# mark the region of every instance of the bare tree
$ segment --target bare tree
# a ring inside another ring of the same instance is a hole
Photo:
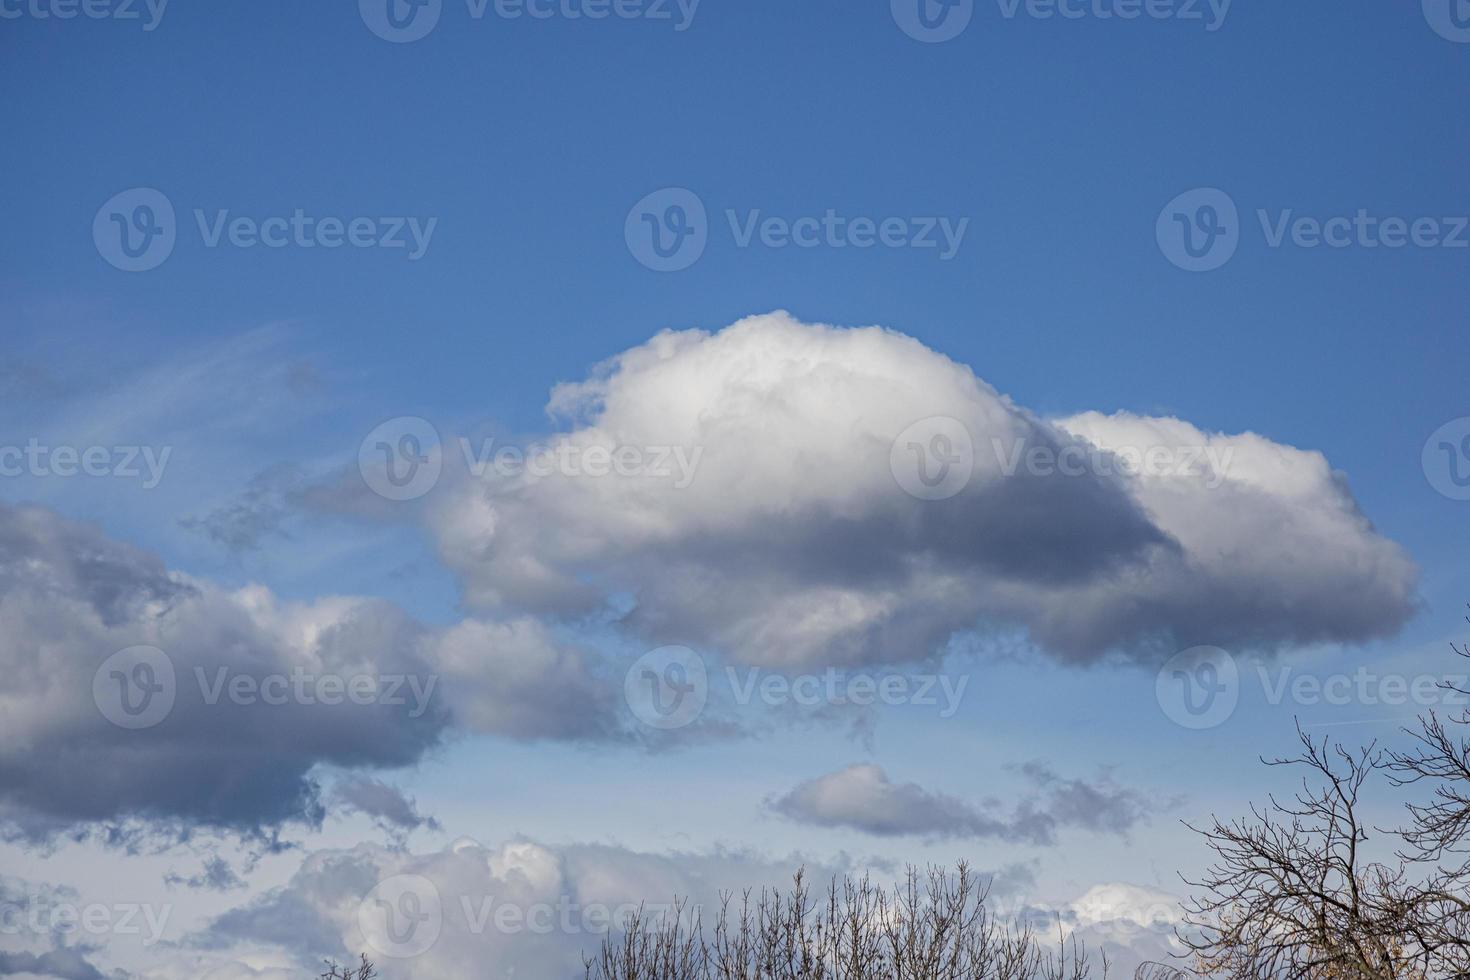
[[[1457,965],[1463,975],[1470,976],[1470,737],[1470,708],[1445,721],[1432,710],[1419,718],[1419,728],[1409,733],[1415,741],[1408,751],[1391,753],[1388,769],[1395,787],[1430,787],[1429,799],[1407,804],[1411,824],[1399,832],[1404,844],[1399,855],[1412,866],[1427,868],[1427,873],[1408,892],[1404,899],[1412,905],[1414,940]],[[1447,680],[1438,686],[1449,695],[1470,698],[1470,691]],[[1470,649],[1452,645],[1455,655],[1470,660]]]
[[[1303,752],[1297,757],[1267,761],[1267,765],[1305,767],[1307,774],[1293,800],[1252,807],[1250,817],[1228,821],[1212,817],[1210,826],[1198,829],[1217,859],[1200,880],[1184,879],[1199,892],[1186,907],[1186,927],[1178,936],[1195,955],[1201,972],[1248,980],[1462,980],[1470,979],[1470,738],[1469,711],[1447,721],[1431,712],[1420,718],[1409,751],[1379,751],[1374,744],[1353,752],[1325,740],[1317,742],[1297,728]],[[1380,770],[1394,788],[1425,787],[1430,793],[1407,802],[1409,826],[1388,830],[1368,827],[1363,818],[1362,791]],[[1445,682],[1443,689],[1463,696],[1470,693]]]
[[[334,961],[327,961],[327,971],[319,975],[319,980],[374,980],[379,976],[373,964],[362,953],[360,965],[355,968],[348,966],[339,967]]]
[[[1292,801],[1271,798],[1269,806],[1252,806],[1250,818],[1223,821],[1214,817],[1209,828],[1190,827],[1203,835],[1217,858],[1201,880],[1185,880],[1201,893],[1184,907],[1189,930],[1180,930],[1180,939],[1196,954],[1202,972],[1232,977],[1307,980],[1341,977],[1383,980],[1424,975],[1426,950],[1404,945],[1403,862],[1387,864],[1368,859],[1369,828],[1362,821],[1360,796],[1366,780],[1385,763],[1374,745],[1352,753],[1325,740],[1317,742],[1298,728],[1301,756],[1266,761],[1269,766],[1305,766],[1310,772]]]
[[[988,890],[962,862],[953,874],[935,867],[922,876],[912,868],[891,893],[873,884],[869,878],[832,880],[825,891],[814,897],[802,872],[796,875],[791,890],[763,890],[759,896],[724,894],[712,936],[706,934],[699,916],[680,903],[671,914],[650,922],[638,915],[623,935],[606,940],[597,957],[586,961],[587,980],[1087,980],[1091,972],[1086,951],[1074,938],[1059,937],[1058,947],[1045,950],[1028,927],[999,924],[987,908]]]

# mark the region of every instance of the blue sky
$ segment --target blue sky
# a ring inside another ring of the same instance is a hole
[[[624,668],[660,641],[602,616],[559,616],[564,595],[494,610],[472,594],[508,586],[454,551],[466,525],[448,489],[398,508],[364,493],[355,462],[361,442],[385,418],[424,417],[442,434],[523,442],[575,431],[586,421],[547,418],[549,392],[668,330],[720,331],[743,318],[785,309],[796,323],[887,327],[960,364],[1040,420],[1127,411],[1322,454],[1370,523],[1362,542],[1395,541],[1416,569],[1410,612],[1349,635],[1236,648],[1244,678],[1236,715],[1208,732],[1174,726],[1154,696],[1160,655],[1061,656],[1013,620],[878,662],[972,678],[953,718],[911,705],[835,718],[729,709],[738,737],[547,738],[462,724],[406,764],[362,765],[413,796],[441,827],[416,829],[404,854],[429,854],[466,835],[492,850],[524,835],[550,850],[604,842],[640,855],[742,853],[753,878],[803,858],[835,868],[969,857],[985,869],[1031,862],[1015,894],[1060,907],[1104,882],[1179,894],[1176,872],[1203,859],[1179,818],[1242,806],[1269,783],[1256,758],[1288,749],[1293,715],[1384,738],[1413,710],[1269,703],[1255,665],[1327,674],[1365,667],[1412,676],[1455,669],[1447,641],[1463,635],[1465,502],[1440,492],[1420,457],[1432,432],[1467,415],[1463,369],[1470,290],[1463,105],[1470,46],[1435,30],[1446,4],[1235,3],[1190,17],[1099,17],[1112,3],[1071,4],[1075,19],[975,0],[967,28],[942,44],[914,39],[887,4],[705,0],[663,18],[508,18],[446,0],[431,32],[407,44],[376,37],[354,3],[167,5],[159,21],[41,17],[47,3],[0,0],[4,197],[0,444],[171,445],[170,469],[155,489],[120,479],[0,477],[0,502],[36,504],[220,590],[259,585],[285,604],[348,594],[385,600],[425,629],[453,629],[465,619],[530,617],[554,643],[586,649],[589,675],[620,701]],[[302,873],[302,854],[382,838],[360,810],[288,834],[302,849],[267,856],[227,892],[164,886],[163,873],[201,862],[187,845],[131,857],[103,846],[19,838],[0,846],[5,873],[116,900],[183,905],[164,954],[123,943],[87,956],[144,977],[177,976],[201,933],[229,978],[351,954],[349,936],[278,935],[210,917],[260,905]],[[1051,842],[880,833],[790,818],[774,801],[804,782],[860,764],[969,803],[1043,790],[1014,767],[1029,761],[1148,802],[1126,834],[1065,825]],[[374,221],[375,236],[399,218],[434,224],[417,258],[409,248],[208,247],[194,214]],[[819,218],[830,210],[844,218],[963,229],[955,248],[740,245],[738,225],[758,218]],[[175,210],[175,246],[156,268],[130,273],[113,266],[91,231],[106,201],[133,188],[156,188]],[[705,251],[678,272],[648,269],[624,240],[631,208],[667,188],[687,188],[705,209]],[[1212,272],[1181,270],[1155,235],[1165,205],[1198,188],[1219,188],[1236,207],[1234,255]],[[1271,244],[1275,224],[1356,215],[1434,223],[1457,247]],[[625,611],[660,573],[566,559],[567,575]],[[212,539],[200,523],[232,511],[264,522],[245,548]],[[557,523],[592,511],[530,504],[516,514],[546,548]],[[697,646],[717,676],[740,656],[715,640],[745,623],[709,620]],[[794,412],[768,449],[845,399],[841,387]],[[1304,526],[1343,500],[1323,482],[1292,516]],[[913,381],[896,346],[871,370]],[[235,863],[251,848],[226,834],[217,847]],[[733,480],[710,506],[757,491]],[[324,757],[325,784],[355,768]],[[542,952],[492,954],[533,968]],[[788,341],[777,325],[756,360]],[[0,937],[37,953],[45,937]],[[86,676],[112,650],[87,649]],[[1230,527],[1233,503],[1208,516]]]

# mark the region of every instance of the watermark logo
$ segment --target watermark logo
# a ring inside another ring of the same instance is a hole
[[[1436,33],[1448,40],[1458,43],[1470,43],[1470,0],[1422,0],[1422,7],[1425,18]]]
[[[358,909],[358,924],[367,945],[382,956],[398,959],[412,958],[427,952],[437,941],[443,926],[443,911],[440,893],[432,881],[420,875],[402,874],[383,879],[360,903]]]
[[[707,667],[702,657],[689,648],[680,646],[665,646],[646,653],[631,666],[625,677],[624,696],[635,717],[650,727],[662,730],[672,730],[687,726],[698,718],[706,706],[709,691]]]
[[[769,708],[869,707],[873,706],[933,708],[940,719],[948,720],[958,713],[971,676],[944,673],[850,672],[831,667],[820,673],[787,674],[750,666],[742,670],[728,665],[712,679],[703,658],[688,648],[675,646],[658,649],[636,660],[625,677],[625,697],[636,718],[650,727],[665,730],[684,727],[696,720],[707,707],[713,680],[722,676],[730,703],[743,709],[757,703]]]
[[[153,646],[140,645],[121,650],[108,657],[93,675],[93,700],[103,716],[114,725],[124,729],[137,730],[153,727],[163,721],[172,710],[177,692],[176,674],[171,659],[161,650]]]
[[[1156,237],[1159,248],[1167,259],[1176,266],[1189,272],[1207,272],[1220,268],[1233,257],[1240,244],[1239,210],[1230,196],[1217,188],[1200,188],[1183,193],[1171,200],[1159,214],[1156,224]]]
[[[114,267],[127,272],[149,271],[162,264],[172,252],[176,241],[177,229],[173,206],[164,194],[153,188],[139,187],[120,192],[105,202],[95,215],[92,229],[94,243],[101,257]]]
[[[405,501],[418,498],[429,492],[439,481],[443,464],[441,440],[437,428],[421,417],[405,416],[387,420],[372,430],[360,445],[358,457],[359,472],[367,486],[379,496],[392,501]]]
[[[915,40],[926,43],[940,43],[955,38],[968,27],[974,13],[974,0],[890,0],[890,8],[894,21],[903,32]]]
[[[192,209],[194,224],[205,248],[335,249],[347,246],[358,249],[403,250],[409,262],[424,257],[437,227],[438,217],[394,216],[317,216],[298,206],[289,213],[258,218],[232,214],[229,209]],[[93,223],[93,241],[100,255],[112,266],[128,272],[148,271],[162,264],[173,251],[179,233],[173,205],[165,195],[153,188],[134,188],[115,195],[98,210]]]
[[[1439,427],[1425,442],[1421,456],[1422,470],[1432,488],[1447,498],[1461,501],[1470,500],[1470,417],[1460,417]]]
[[[685,188],[672,187],[652,192],[638,201],[629,212],[625,220],[625,241],[631,254],[645,267],[658,272],[673,272],[688,268],[702,256],[708,241],[708,220],[703,202],[695,193]]]
[[[1232,716],[1238,704],[1240,692],[1239,669],[1234,658],[1225,650],[1211,646],[1198,646],[1179,652],[1163,665],[1156,678],[1156,698],[1165,715],[1182,727],[1194,730],[1217,728]]]
[[[364,23],[372,33],[385,40],[394,43],[406,43],[420,40],[433,30],[440,18],[443,0],[359,0],[359,11]]]
[[[912,496],[924,500],[936,501],[954,497],[967,486],[973,474],[975,459],[973,442],[968,429],[960,420],[945,416],[933,416],[915,422],[900,433],[892,443],[890,451],[890,470],[899,487]]]
[[[1418,249],[1470,249],[1470,216],[1410,216],[1378,214],[1362,207],[1353,212],[1321,216],[1301,214],[1290,208],[1271,210],[1258,207],[1254,213],[1265,246],[1273,251],[1289,247],[1306,250],[1327,249],[1397,250],[1410,247]],[[1160,214],[1155,229],[1160,250],[1174,265],[1192,272],[1214,271],[1231,260],[1246,234],[1234,201],[1222,191],[1207,187],[1182,194],[1169,203]]]

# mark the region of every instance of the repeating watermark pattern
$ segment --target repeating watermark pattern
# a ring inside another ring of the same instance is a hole
[[[1258,662],[1253,668],[1266,704],[1277,707],[1286,702],[1303,707],[1327,706],[1404,707],[1470,707],[1470,675],[1410,674],[1378,671],[1366,666],[1326,674],[1304,671],[1291,665],[1269,666]],[[1231,718],[1241,697],[1242,677],[1237,659],[1219,647],[1201,646],[1178,653],[1161,668],[1156,678],[1156,697],[1166,716],[1183,727],[1198,730],[1219,727]]]
[[[1272,670],[1258,664],[1256,670],[1268,704],[1276,706],[1289,699],[1293,704],[1305,706],[1327,705],[1339,707],[1352,705],[1402,707],[1411,705],[1421,708],[1440,706],[1470,706],[1470,698],[1464,694],[1470,675],[1447,675],[1383,673],[1361,666],[1351,673],[1338,672],[1325,675],[1302,672],[1290,666],[1282,666]]]
[[[1323,248],[1333,249],[1396,250],[1405,248],[1458,250],[1470,248],[1470,216],[1401,216],[1377,214],[1363,207],[1353,213],[1324,216],[1302,215],[1289,209],[1257,209],[1255,215],[1265,245],[1273,251],[1288,247],[1312,250]],[[1161,212],[1155,226],[1159,247],[1172,264],[1191,272],[1213,271],[1228,263],[1242,243],[1243,231],[1235,201],[1217,188],[1200,188],[1175,197]]]
[[[443,928],[443,904],[441,895],[432,881],[420,875],[402,874],[383,879],[360,901],[357,917],[359,928],[367,945],[382,956],[397,959],[415,958],[430,950],[437,941]]]
[[[33,437],[23,445],[0,446],[0,477],[68,478],[78,476],[141,480],[144,489],[154,489],[161,483],[172,452],[172,447],[132,446],[95,446],[79,447],[67,445],[50,446]]]
[[[945,416],[934,416],[917,421],[905,429],[893,440],[890,451],[890,470],[900,488],[917,499],[934,501],[951,498],[962,492],[972,479],[975,463],[974,443],[968,428],[959,420]]]
[[[461,893],[447,897],[430,879],[420,875],[402,874],[383,879],[359,903],[357,921],[366,945],[380,955],[394,959],[410,959],[431,951],[448,925],[458,934],[480,936],[492,933],[503,935],[568,935],[604,936],[615,930],[624,930],[637,919],[646,922],[674,914],[698,915],[699,908],[679,909],[674,906],[636,902],[614,904],[583,901],[563,893],[551,901],[525,902],[505,899],[490,893]]]
[[[1432,29],[1443,38],[1456,43],[1470,43],[1470,0],[1422,0],[1422,9],[1425,17]]]
[[[1153,444],[1145,446],[1117,446],[1106,448],[1082,441],[1060,444],[1035,441],[1027,437],[990,437],[989,446],[997,472],[1007,479],[1022,473],[1038,477],[1121,477],[1182,478],[1199,480],[1206,489],[1217,489],[1225,483],[1236,451],[1234,446]],[[922,500],[946,500],[961,493],[973,478],[977,457],[972,435],[962,421],[946,416],[934,416],[914,422],[896,437],[890,446],[890,470],[897,484],[908,494]]]
[[[1234,0],[996,0],[1004,18],[1011,21],[1021,16],[1038,20],[1135,20],[1174,21],[1200,24],[1209,33],[1223,28]]]
[[[811,708],[827,706],[912,706],[937,709],[938,718],[951,719],[958,711],[971,676],[936,673],[868,673],[830,668],[822,672],[791,675],[755,668],[724,667],[723,675],[730,702],[744,708],[756,703],[773,708],[788,706]],[[625,699],[636,718],[650,727],[666,731],[684,727],[699,719],[710,699],[710,673],[703,657],[685,646],[666,646],[650,652],[636,660],[625,675]]]
[[[536,443],[524,447],[508,444],[496,447],[494,438],[481,440],[477,446],[469,438],[460,437],[459,442],[466,467],[473,476],[481,478],[492,472],[497,476],[543,479],[555,476],[571,478],[603,478],[611,476],[652,479],[669,482],[674,489],[687,489],[693,482],[704,451],[704,446],[579,445],[568,441]]]
[[[129,23],[138,22],[144,32],[151,32],[160,25],[170,0],[0,0],[0,20],[71,20],[81,18],[92,20],[112,20]]]
[[[940,261],[952,260],[960,249],[970,221],[969,217],[921,216],[914,217],[845,215],[830,207],[819,215],[785,216],[764,214],[760,209],[725,209],[724,216],[732,241],[736,248],[803,249],[889,248],[934,249]],[[702,256],[709,239],[710,227],[704,202],[689,189],[676,187],[657,190],[640,199],[625,217],[624,234],[629,251],[641,264],[655,271],[670,272],[688,268]]]
[[[194,223],[204,248],[333,249],[342,247],[404,250],[408,261],[416,261],[426,254],[438,223],[438,217],[394,216],[320,216],[297,206],[290,214],[263,217],[235,215],[228,209],[192,209]],[[101,257],[115,267],[128,272],[148,271],[161,265],[173,251],[179,232],[172,202],[157,189],[142,187],[123,191],[106,201],[93,219],[93,240]]]
[[[373,34],[391,43],[407,43],[419,40],[428,35],[437,25],[442,14],[443,0],[359,0],[359,12],[364,23]]]
[[[407,708],[407,718],[420,718],[428,709],[439,677],[402,673],[355,674],[315,673],[295,666],[289,671],[260,675],[241,672],[220,665],[211,671],[196,666],[192,672],[204,704],[214,707],[222,701],[239,706],[268,705],[337,706],[347,704],[362,706],[378,705]]]
[[[1032,443],[1029,439],[1004,439],[992,437],[991,446],[1002,474],[1010,478],[1023,471],[1031,476],[1050,477],[1114,476],[1197,479],[1207,489],[1218,489],[1226,480],[1235,452],[1234,446],[1152,444],[1147,446],[1119,446],[1104,448],[1091,443],[1073,442],[1062,445]]]
[[[1159,214],[1156,224],[1156,240],[1165,257],[1176,266],[1189,272],[1207,272],[1220,268],[1233,257],[1240,244],[1240,230],[1238,210],[1231,196],[1216,188],[1200,188],[1179,195],[1169,202]]]
[[[1167,717],[1184,728],[1199,730],[1214,728],[1226,722],[1233,714],[1239,702],[1240,690],[1240,674],[1235,660],[1226,650],[1211,646],[1198,646],[1177,653],[1161,667],[1156,677],[1155,693],[1159,705]]]
[[[93,238],[96,248],[105,261],[122,271],[135,272],[148,271],[162,264],[172,252],[176,241],[177,229],[173,205],[163,193],[153,188],[139,187],[119,192],[103,204],[94,217]]]
[[[124,729],[135,730],[150,728],[162,722],[171,712],[177,695],[177,678],[172,660],[158,647],[139,645],[120,650],[106,659],[93,675],[93,698],[101,714],[114,725]]]
[[[692,25],[701,0],[464,0],[465,12],[471,22],[483,21],[488,14],[507,21],[597,21],[609,19],[670,24],[676,32],[687,31]],[[359,12],[364,23],[373,34],[391,43],[409,43],[427,37],[441,22],[445,0],[359,0]]]
[[[132,903],[78,903],[55,900],[52,896],[36,891],[22,900],[0,902],[0,935],[48,937],[68,944],[121,937],[139,937],[144,946],[152,946],[161,941],[174,907],[170,904]]]
[[[648,268],[660,272],[676,272],[693,265],[703,254],[708,242],[709,227],[705,207],[698,195],[686,188],[671,187],[658,190],[646,195],[631,208],[626,217],[624,231],[625,243],[635,259]]]
[[[649,727],[661,730],[670,730],[684,727],[692,723],[703,713],[709,697],[708,669],[703,658],[689,648],[675,645],[655,649],[638,658],[626,673],[624,688],[625,698],[635,717]]]
[[[366,673],[352,674],[318,673],[296,666],[285,672],[248,673],[221,666],[208,669],[197,665],[190,673],[203,704],[212,707],[224,703],[245,707],[376,705],[407,708],[408,718],[421,718],[429,708],[438,680],[437,675],[422,676],[404,673]],[[136,646],[113,653],[93,674],[93,698],[100,713],[115,726],[131,730],[149,729],[163,722],[171,713],[177,701],[180,684],[172,659],[158,647]]]
[[[1211,33],[1223,28],[1234,0],[995,0],[999,15],[1008,22],[1023,18],[1042,21],[1061,20],[1126,21],[1147,20],[1198,23]],[[928,43],[939,43],[958,37],[969,25],[974,15],[974,0],[890,0],[891,13],[895,22],[904,33],[916,40]]]
[[[974,0],[890,0],[890,8],[894,21],[905,34],[923,43],[941,43],[959,36],[968,26],[974,14]]]
[[[1462,417],[1447,422],[1434,431],[1425,442],[1421,456],[1422,469],[1431,487],[1446,498],[1461,501],[1470,500],[1470,417]]]
[[[400,416],[385,421],[370,431],[359,446],[358,461],[359,471],[366,485],[376,494],[391,501],[405,501],[419,498],[428,493],[437,483],[442,472],[443,458],[440,435],[431,422],[417,416]]]
[[[557,477],[577,479],[612,477],[661,481],[680,491],[693,485],[704,451],[704,446],[579,444],[566,439],[520,445],[498,443],[494,437],[475,440],[460,436],[456,441],[467,473],[478,479],[494,476],[532,481]],[[403,416],[387,420],[373,429],[359,446],[358,467],[363,480],[372,491],[388,500],[403,501],[421,498],[437,485],[444,469],[443,444],[435,425],[418,416]]]

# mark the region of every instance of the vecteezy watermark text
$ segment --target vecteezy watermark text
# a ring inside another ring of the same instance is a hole
[[[1022,435],[991,437],[988,443],[996,466],[985,470],[1010,479],[1021,473],[1036,477],[1137,477],[1198,480],[1206,489],[1217,489],[1226,482],[1236,449],[1229,445],[1152,443],[1138,446],[1120,445],[1105,447],[1083,440],[1061,442]],[[890,446],[890,469],[896,483],[908,494],[922,500],[946,500],[964,491],[973,478],[977,463],[977,452],[969,428],[962,421],[948,416],[934,416],[912,423],[896,436]]]
[[[772,249],[933,249],[940,261],[952,260],[960,250],[970,218],[937,216],[872,216],[844,214],[830,207],[819,214],[789,216],[764,214],[760,208],[726,209],[724,215],[733,244],[738,248],[762,247]],[[626,214],[624,229],[625,243],[635,259],[646,267],[661,272],[679,271],[692,265],[703,255],[711,232],[704,202],[688,188],[670,187],[643,196]]]
[[[1337,250],[1470,249],[1470,215],[1435,215],[1401,216],[1380,214],[1361,207],[1348,214],[1304,215],[1291,208],[1272,210],[1257,209],[1254,215],[1265,246],[1275,251],[1288,247],[1310,250],[1322,248]],[[1161,211],[1156,222],[1156,238],[1161,251],[1176,267],[1194,272],[1214,271],[1230,261],[1244,242],[1246,230],[1234,200],[1219,188],[1201,188],[1178,195]]]
[[[692,484],[705,447],[608,445],[600,444],[582,445],[566,441],[533,444],[523,447],[512,445],[495,446],[494,438],[482,440],[478,446],[463,436],[459,441],[467,469],[478,478],[492,471],[498,476],[543,479],[553,476],[602,478],[614,475],[627,478],[642,477],[669,480],[675,489],[686,489]]]
[[[675,489],[687,489],[693,483],[704,452],[703,446],[582,443],[564,438],[524,445],[498,444],[494,437],[476,441],[461,436],[457,441],[465,468],[475,479],[490,476],[536,480],[560,477],[573,479],[613,477],[667,482]],[[443,472],[445,448],[435,425],[417,416],[399,416],[379,424],[362,440],[358,456],[359,472],[370,489],[387,500],[402,501],[417,499],[434,488]]]
[[[422,676],[409,673],[337,673],[309,671],[298,666],[285,671],[249,673],[226,666],[195,666],[190,674],[197,685],[199,702],[211,707],[221,704],[277,707],[292,705],[335,707],[339,705],[405,707],[409,718],[419,718],[427,711],[439,678],[435,675]],[[168,718],[178,700],[180,684],[172,659],[158,647],[142,645],[118,651],[106,659],[93,674],[93,699],[101,715],[119,727],[132,730],[151,728]]]
[[[140,21],[143,31],[151,32],[160,25],[170,0],[0,0],[0,20],[15,20],[26,18],[37,20],[70,20],[79,17],[92,20]]]
[[[320,674],[295,667],[288,672],[257,675],[239,672],[220,665],[211,672],[202,667],[195,667],[193,673],[205,704],[213,706],[224,700],[232,704],[245,706],[259,704],[278,706],[290,704],[335,706],[345,704],[362,705],[408,706],[407,717],[418,718],[425,713],[438,680],[437,675],[429,675],[425,679],[413,674]]]
[[[543,22],[554,20],[566,21],[639,20],[655,23],[671,23],[676,32],[687,31],[692,24],[701,0],[465,0],[466,13],[472,22],[482,21],[489,12],[502,20]],[[395,43],[409,43],[426,37],[440,23],[445,0],[359,0],[359,12],[364,23],[372,33],[384,40]]]
[[[1470,675],[1384,672],[1362,665],[1350,671],[1321,673],[1303,670],[1293,665],[1272,666],[1256,663],[1253,671],[1260,685],[1265,703],[1275,707],[1287,702],[1297,706],[1427,708],[1442,706],[1462,708],[1470,705]],[[1156,698],[1165,715],[1180,726],[1193,729],[1217,728],[1232,716],[1241,697],[1242,673],[1235,657],[1219,647],[1201,646],[1177,653],[1159,671],[1156,678]]]
[[[995,0],[1000,15],[1009,22],[1022,18],[1039,21],[1119,20],[1124,21],[1151,20],[1202,24],[1207,32],[1214,32],[1223,27],[1234,0]],[[964,32],[973,17],[976,0],[889,0],[894,23],[913,39],[928,43],[949,41]]]
[[[948,719],[956,715],[970,679],[968,674],[882,672],[872,673],[831,668],[822,672],[791,675],[749,667],[726,666],[723,672],[730,702],[744,708],[756,703],[769,707],[795,706],[808,709],[826,706],[914,706],[938,709],[938,717]],[[649,727],[664,730],[682,728],[694,722],[703,712],[710,698],[710,675],[704,658],[685,646],[667,646],[648,652],[634,662],[625,675],[624,696],[635,717]]]
[[[156,905],[148,903],[79,903],[55,900],[50,896],[37,892],[20,901],[0,901],[0,935],[14,936],[29,935],[59,939],[73,943],[80,937],[104,937],[138,936],[145,946],[152,946],[161,940],[173,908],[172,904]]]
[[[161,482],[172,452],[172,447],[133,446],[97,446],[79,447],[66,445],[50,446],[33,437],[23,446],[0,446],[0,477],[64,478],[78,476],[142,479],[143,489],[154,489]]]
[[[331,249],[340,248],[402,250],[409,261],[417,261],[427,252],[438,221],[438,217],[318,215],[296,206],[290,213],[260,217],[234,214],[230,209],[192,209],[194,223],[204,248]],[[93,219],[93,241],[100,255],[111,265],[124,271],[148,271],[162,264],[174,250],[179,233],[174,207],[168,197],[156,189],[137,187],[118,193],[103,204]]]
[[[1058,445],[1027,440],[992,437],[991,445],[1002,474],[1009,478],[1024,470],[1028,475],[1073,477],[1119,475],[1200,479],[1207,489],[1216,489],[1224,483],[1235,452],[1234,447],[1205,445],[1184,446],[1164,445],[1102,447],[1095,444],[1075,442]]]
[[[357,922],[366,944],[380,956],[406,960],[430,951],[448,924],[459,935],[481,936],[491,932],[503,935],[580,935],[603,936],[613,931],[627,929],[635,922],[649,923],[670,915],[699,915],[700,908],[638,902],[616,903],[588,902],[564,893],[546,901],[525,901],[501,898],[486,892],[464,892],[448,896],[429,878],[414,874],[398,874],[383,879],[358,903]]]

